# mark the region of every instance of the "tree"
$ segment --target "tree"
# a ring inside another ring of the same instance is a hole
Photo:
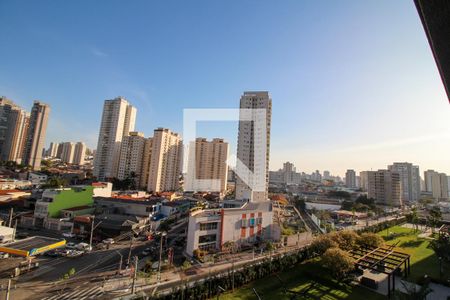
[[[338,247],[338,243],[336,243],[328,234],[326,235],[322,235],[316,238],[311,244],[311,250],[317,254],[320,255],[324,254],[329,248],[331,248]]]
[[[376,248],[381,246],[384,244],[384,240],[378,235],[374,233],[366,232],[368,233],[362,233],[359,237],[358,241],[356,242],[362,247],[372,247]]]
[[[348,200],[344,200],[341,205],[341,209],[344,210],[351,211],[353,207],[353,202]]]
[[[413,207],[410,214],[407,217],[412,224],[413,224],[415,232],[416,231],[418,231],[418,217],[417,208],[415,207]]]
[[[431,247],[435,252],[437,256],[442,258],[442,259],[448,263],[450,263],[450,237],[447,235],[441,234],[438,239],[431,241]]]
[[[342,231],[334,232],[330,234],[331,239],[338,244],[338,245],[340,249],[348,251],[354,249],[355,246],[359,238],[358,234],[353,231],[349,230],[344,230]]]
[[[184,271],[190,268],[192,265],[188,260],[185,260],[182,265],[181,267]]]
[[[433,234],[434,232],[434,228],[439,226],[441,224],[442,220],[442,214],[440,209],[439,206],[434,206],[429,212],[429,214],[427,218],[427,221],[429,225],[432,229]]]
[[[57,188],[64,187],[68,185],[68,181],[65,179],[61,177],[57,176],[54,176],[47,180],[47,181],[43,186],[43,188]]]
[[[350,272],[354,269],[354,260],[347,252],[335,247],[327,249],[322,258],[322,263],[324,267],[328,268],[336,279],[341,280],[345,278],[348,274]]]

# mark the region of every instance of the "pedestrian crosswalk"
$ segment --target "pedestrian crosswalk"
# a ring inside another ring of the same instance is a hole
[[[45,297],[40,300],[81,300],[96,299],[102,295],[104,293],[103,288],[99,287],[95,287],[97,288],[79,288],[69,291],[61,293],[55,293],[54,295]]]

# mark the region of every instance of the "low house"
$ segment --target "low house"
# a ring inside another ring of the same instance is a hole
[[[162,203],[161,210],[161,214],[165,216],[165,217],[169,217],[175,214],[179,213],[183,213],[188,212],[190,208],[191,202],[186,200],[178,200],[176,201],[163,201]]]
[[[48,176],[45,174],[37,172],[30,172],[28,176],[28,180],[30,181],[32,185],[41,185],[46,183],[48,179]]]

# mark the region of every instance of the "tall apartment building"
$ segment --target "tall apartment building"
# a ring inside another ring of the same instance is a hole
[[[367,171],[368,187],[368,197],[375,199],[376,203],[385,205],[394,206],[402,206],[401,197],[401,185],[400,176],[398,173],[387,170],[379,170],[377,171]]]
[[[302,179],[302,174],[297,172],[296,173],[296,168],[295,168],[293,163],[289,162],[285,162],[284,164],[283,162],[283,168],[282,168],[277,171],[269,171],[269,183],[272,184],[278,184],[291,185],[300,184]]]
[[[117,176],[117,172],[120,154],[120,144],[124,136],[128,136],[129,132],[134,131],[136,115],[136,109],[125,99],[121,97],[110,100],[105,100],[99,134],[97,148],[94,163],[94,174],[99,180],[103,180]]]
[[[240,117],[238,135],[237,158],[246,168],[242,169],[237,165],[236,169],[237,173],[236,188],[236,198],[240,200],[248,200],[256,202],[264,201],[268,200],[269,166],[270,144],[270,137],[272,101],[267,91],[260,91],[258,92],[244,92],[240,100]],[[256,109],[265,110],[265,130],[256,127],[255,122],[248,120],[249,115],[242,111],[242,109],[253,109],[251,114],[253,121],[259,113]],[[251,186],[257,184],[256,177],[260,178],[260,176],[265,177],[265,187],[258,187],[263,190],[253,190]],[[248,177],[247,183],[243,180]],[[244,178],[241,178],[243,174]]]
[[[347,189],[348,188],[355,188],[357,187],[356,182],[356,172],[352,169],[348,169],[346,172],[345,179]]]
[[[141,186],[140,178],[141,180],[142,166],[146,140],[143,133],[137,132],[130,132],[128,136],[123,137],[121,147],[119,165],[117,178],[121,180],[128,178],[134,177],[135,182],[137,187]]]
[[[147,186],[149,179],[150,170],[151,158],[153,143],[153,137],[148,137],[150,138],[146,138],[144,144],[144,148],[142,160],[142,165],[140,178],[140,182],[141,188],[147,188]]]
[[[5,97],[0,97],[0,159],[4,161],[14,161],[21,164],[23,153],[23,149],[25,145],[27,135],[29,120],[29,114],[10,100]]]
[[[364,191],[368,191],[368,172],[370,171],[363,171],[361,172],[360,173],[360,188]]]
[[[61,155],[61,161],[67,163],[72,164],[74,160],[75,144],[71,142],[64,142],[63,144],[62,142],[60,147],[62,148]]]
[[[57,155],[59,144],[60,143],[52,142],[51,142],[49,146],[49,147],[46,152],[46,156],[53,157],[54,159]]]
[[[227,161],[229,148],[227,143],[222,139],[216,138],[208,142],[206,138],[197,138],[195,142],[190,142],[189,152],[188,167],[185,182],[184,190],[187,191],[219,192],[223,195],[225,194],[227,187],[228,168]]]
[[[154,135],[152,139],[152,147],[150,161],[147,190],[151,192],[174,191],[179,188],[179,178],[181,171],[182,149],[182,144],[181,137],[177,134],[168,129],[162,128],[154,129]]]
[[[417,202],[420,198],[420,180],[419,167],[407,162],[397,162],[392,165],[388,166],[388,169],[393,172],[399,173],[400,177],[401,185],[401,195],[403,203],[408,202],[412,203]]]
[[[85,143],[81,142],[77,142],[75,145],[74,150],[73,163],[79,165],[83,165],[85,162],[86,147]]]
[[[44,147],[46,130],[50,111],[50,106],[39,101],[34,101],[34,103],[30,114],[29,123],[26,140],[23,152],[23,164],[31,166],[32,170],[40,170],[43,149]]]
[[[449,198],[449,183],[447,175],[444,173],[439,173],[433,170],[428,170],[424,172],[425,190],[432,193],[433,197],[438,200],[444,200]]]

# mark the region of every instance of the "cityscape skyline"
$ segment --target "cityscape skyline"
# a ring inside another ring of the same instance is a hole
[[[52,106],[46,138],[46,148],[52,141],[81,140],[95,150],[103,100],[122,95],[135,106],[142,117],[136,123],[136,130],[150,136],[155,128],[162,127],[181,133],[183,109],[195,107],[208,108],[235,108],[243,90],[269,90],[274,101],[270,170],[276,170],[286,161],[293,161],[298,169],[307,173],[317,170],[328,170],[343,177],[348,167],[357,171],[382,169],[393,162],[408,161],[420,166],[421,170],[433,169],[450,174],[450,129],[448,117],[449,105],[413,3],[370,2],[363,5],[351,1],[345,9],[328,2],[326,12],[323,4],[289,3],[299,9],[290,9],[271,3],[252,2],[224,7],[219,4],[202,4],[213,12],[224,11],[220,16],[195,12],[195,6],[189,10],[192,14],[175,15],[180,20],[172,24],[163,24],[164,16],[172,12],[169,6],[139,3],[125,11],[136,16],[139,27],[126,16],[119,27],[107,20],[124,14],[113,4],[104,12],[100,13],[101,4],[93,4],[93,13],[84,15],[84,23],[75,19],[82,5],[64,17],[77,23],[76,30],[65,25],[59,26],[61,6],[55,5],[45,11],[38,5],[19,16],[20,4],[4,1],[1,5],[0,13],[6,24],[0,28],[0,33],[11,46],[0,49],[0,57],[4,58],[0,72],[0,93],[25,108],[35,98]],[[199,137],[224,139],[230,143],[230,154],[236,154],[237,121],[230,124],[211,124],[199,126]],[[266,18],[273,10],[278,17],[267,20],[267,24],[248,24],[242,18],[249,9]],[[180,44],[188,37],[197,42],[195,49],[188,47],[182,55],[177,55],[169,49]],[[101,29],[110,25],[123,41],[118,42]],[[143,49],[130,54],[124,44],[137,42]],[[140,39],[129,38],[124,34],[130,30],[136,30]],[[152,15],[156,12],[162,14],[149,21],[140,10]],[[315,19],[322,14],[330,18],[326,25]],[[62,68],[60,62],[71,54],[74,58]],[[249,48],[254,43],[263,45],[256,53]],[[35,47],[32,54],[24,50],[31,42]],[[24,68],[30,71],[24,77],[19,70]],[[351,38],[351,50],[343,41]],[[237,74],[232,65],[243,66]],[[192,25],[190,30],[181,26],[187,22]],[[228,25],[229,17],[239,21]],[[354,29],[361,22],[363,29]]]

